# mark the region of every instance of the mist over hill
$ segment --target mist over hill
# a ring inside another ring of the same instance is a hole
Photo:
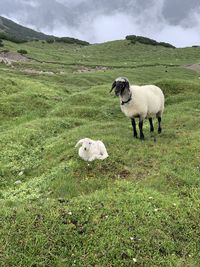
[[[99,43],[124,38],[125,35],[135,34],[164,42],[168,42],[177,47],[182,47],[194,45],[199,45],[200,18],[200,2],[197,0],[148,0],[112,0],[108,1],[104,0],[78,0],[74,1],[66,0],[33,0],[29,1],[19,0],[0,0],[0,15],[4,16],[13,20],[18,23],[50,35],[61,36],[68,36],[73,37],[93,43]]]

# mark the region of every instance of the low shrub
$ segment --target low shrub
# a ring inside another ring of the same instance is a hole
[[[55,41],[58,42],[68,43],[72,44],[76,43],[75,44],[85,45],[89,45],[89,43],[85,41],[80,40],[75,38],[67,37],[56,37]]]
[[[150,45],[154,45],[154,46],[158,45],[169,48],[175,48],[174,46],[168,43],[162,42],[157,42],[156,40],[141,36],[132,35],[128,35],[127,37],[126,35],[126,40],[130,40],[132,44],[135,44],[137,42],[144,44]]]
[[[17,52],[21,54],[28,54],[27,50],[21,49],[20,48]]]
[[[50,44],[54,43],[56,41],[53,39],[47,39],[46,42]]]

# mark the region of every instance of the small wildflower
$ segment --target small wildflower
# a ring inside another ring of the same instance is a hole
[[[21,172],[20,171],[18,175],[21,176],[25,173],[22,171]]]
[[[130,240],[133,241],[134,239],[134,237],[130,237]]]
[[[149,197],[149,200],[153,199],[153,197]]]
[[[108,216],[108,215],[106,215],[105,217],[107,220]]]
[[[132,261],[136,263],[137,261],[137,259],[136,258],[131,259],[134,260]]]
[[[176,206],[178,204],[174,203],[173,202],[173,206]]]
[[[160,209],[157,208],[155,208],[154,211],[156,212]]]
[[[72,214],[71,210],[69,213],[68,211],[68,215],[72,215]]]

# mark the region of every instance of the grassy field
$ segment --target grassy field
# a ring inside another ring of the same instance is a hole
[[[35,267],[74,266],[78,267],[153,266],[200,267],[200,164],[200,73],[184,68],[186,64],[200,63],[200,48],[173,49],[138,44],[134,45],[126,41],[118,41],[84,47],[59,43],[49,44],[40,41],[17,45],[7,41],[4,48],[14,52],[20,49],[27,49],[30,61],[12,63],[12,67],[0,63],[0,138],[1,142],[0,165],[0,266]],[[113,80],[119,76],[126,76],[134,84],[156,84],[162,88],[166,97],[166,106],[163,119],[163,133],[150,135],[148,122],[144,124],[145,142],[133,139],[130,121],[120,111],[119,100],[109,93]],[[83,137],[103,140],[110,156],[105,161],[85,162],[80,159],[74,146]]]

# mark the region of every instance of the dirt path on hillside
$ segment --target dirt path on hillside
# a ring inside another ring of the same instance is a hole
[[[197,72],[200,72],[200,63],[195,63],[197,64],[185,65],[183,67]]]
[[[113,68],[104,66],[88,67],[84,66],[79,66],[76,71],[73,72],[76,73],[82,73],[93,72],[102,71],[106,72],[105,71]]]

